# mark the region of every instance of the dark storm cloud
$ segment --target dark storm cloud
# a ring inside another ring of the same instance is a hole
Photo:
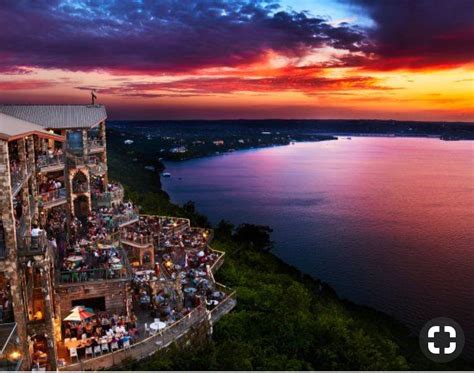
[[[474,61],[474,0],[345,0],[344,2],[358,5],[375,23],[375,28],[369,32],[372,47],[366,48],[366,52],[373,52],[375,57],[374,61],[358,61],[359,65],[366,64],[368,68],[386,69],[409,68],[435,68],[459,66]]]
[[[0,22],[2,29],[0,36],[0,71],[11,70],[22,66],[65,69],[74,71],[107,70],[117,73],[149,72],[177,72],[216,66],[237,66],[259,61],[266,51],[272,50],[287,56],[303,56],[313,47],[331,46],[357,52],[364,43],[364,34],[358,29],[349,25],[331,26],[325,19],[312,16],[305,12],[284,11],[276,4],[258,0],[241,0],[231,1],[217,0],[197,1],[193,0],[129,1],[110,0],[56,1],[37,0],[33,1],[9,1],[2,4],[0,11]]]

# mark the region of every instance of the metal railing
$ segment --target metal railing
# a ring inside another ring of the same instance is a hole
[[[106,167],[105,163],[101,162],[89,162],[87,165],[92,174],[97,175],[104,175],[106,171]]]
[[[112,218],[114,225],[119,227],[124,225],[129,224],[139,219],[138,210],[137,212],[134,208],[133,210],[129,210],[124,213],[115,215]]]
[[[29,256],[43,254],[45,253],[47,247],[47,243],[46,236],[43,231],[39,236],[32,237],[31,234],[27,234],[23,235],[20,239],[17,234],[17,241],[18,251],[19,255],[24,256]]]
[[[37,157],[36,164],[39,169],[47,168],[49,167],[64,166],[65,162],[65,158],[64,154],[60,155],[56,155],[52,156],[48,155],[41,155]]]
[[[217,289],[222,292],[226,294],[226,297],[216,306],[210,311],[211,320],[214,325],[221,317],[229,312],[236,306],[237,302],[237,292],[220,283],[216,282],[215,284]]]
[[[84,156],[79,156],[75,154],[74,154],[70,151],[69,150],[66,154],[66,162],[70,165],[75,167],[80,166],[82,166],[86,164]]]
[[[60,284],[69,284],[91,282],[109,280],[126,280],[130,279],[130,266],[127,259],[126,254],[122,249],[117,249],[120,255],[120,268],[113,268],[113,266],[106,268],[98,268],[62,271],[57,271],[57,282]]]
[[[40,196],[40,203],[44,206],[46,206],[52,204],[61,200],[65,200],[67,195],[66,188],[61,188],[59,189],[54,190],[44,193],[43,192]]]
[[[96,193],[92,194],[92,198],[94,203],[98,206],[110,206],[112,202],[118,201],[122,201],[124,197],[124,190],[123,188],[120,184],[115,191],[109,191],[102,193]]]
[[[139,360],[148,357],[157,351],[168,346],[173,342],[179,339],[194,327],[205,322],[208,316],[205,306],[201,305],[182,318],[153,335],[149,336],[134,343],[128,348],[115,351],[86,360],[82,360],[77,363],[66,366],[63,370],[98,370],[108,368],[119,365],[126,360],[134,359]]]
[[[99,149],[104,148],[105,144],[105,141],[101,139],[97,139],[97,138],[95,139],[88,139],[87,144],[89,151],[91,151]]]
[[[127,231],[123,230],[120,233],[120,238],[121,242],[126,243],[124,244],[130,243],[143,246],[154,245],[155,241],[153,234],[141,235],[136,235],[132,234],[132,236],[129,235]]]
[[[11,169],[11,167],[10,167],[11,185],[13,193],[15,194],[19,189],[26,179],[28,174],[25,167],[22,164],[18,169],[14,170]]]
[[[128,278],[127,269],[123,267],[119,269],[107,268],[100,268],[90,269],[75,271],[59,271],[59,283],[80,283],[97,281],[110,280],[124,279]]]
[[[224,261],[225,252],[213,249],[212,248],[208,246],[208,249],[213,253],[217,254],[218,256],[217,260],[211,265],[210,270],[213,274],[219,270],[222,265],[223,265]]]

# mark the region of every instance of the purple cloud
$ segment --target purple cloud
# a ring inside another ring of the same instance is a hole
[[[367,33],[372,43],[372,48],[365,48],[366,52],[374,54],[376,58],[372,61],[361,62],[369,68],[376,68],[389,70],[399,68],[426,68],[449,67],[457,66],[474,62],[474,1],[468,0],[351,0],[351,3],[360,6],[364,13],[370,16],[375,23],[375,27]]]
[[[310,48],[331,46],[357,52],[367,42],[361,29],[347,25],[331,26],[325,19],[312,16],[305,12],[284,11],[276,4],[260,0],[238,0],[234,1],[216,0],[162,0],[158,2],[149,0],[125,1],[114,0],[100,1],[12,1],[2,5],[0,12],[0,21],[2,28],[0,35],[0,69],[7,70],[21,66],[65,69],[75,71],[87,71],[102,69],[118,73],[140,72],[151,73],[189,71],[195,69],[218,66],[238,66],[257,62],[270,50],[288,56],[296,57],[305,55]]]

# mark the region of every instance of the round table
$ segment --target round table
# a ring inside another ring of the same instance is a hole
[[[65,259],[68,261],[74,263],[79,263],[83,261],[83,257],[78,255],[72,255],[74,256],[70,256]]]
[[[165,328],[166,327],[166,323],[159,321],[160,322],[155,322],[150,324],[150,326],[149,326],[152,331],[156,332],[160,330]]]

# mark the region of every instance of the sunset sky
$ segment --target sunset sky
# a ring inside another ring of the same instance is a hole
[[[137,0],[133,2],[114,0],[56,0],[16,1],[4,1],[0,7],[0,103],[88,103],[91,89],[96,91],[98,102],[106,105],[110,119],[327,118],[361,118],[415,120],[474,121],[474,0],[311,0],[253,1]]]

